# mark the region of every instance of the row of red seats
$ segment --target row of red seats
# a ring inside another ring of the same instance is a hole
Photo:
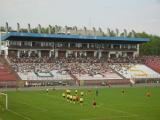
[[[13,72],[12,72],[8,69],[4,66],[6,65],[3,65],[1,62],[0,65],[0,81],[15,81],[17,79]]]
[[[160,57],[149,57],[151,58],[147,58],[145,62],[146,66],[147,65],[156,71],[160,73]]]

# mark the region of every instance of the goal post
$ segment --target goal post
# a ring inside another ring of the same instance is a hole
[[[8,95],[5,93],[0,92],[0,96],[1,95],[5,97],[5,108],[7,111],[8,107]],[[3,104],[3,103],[2,102],[2,104]]]

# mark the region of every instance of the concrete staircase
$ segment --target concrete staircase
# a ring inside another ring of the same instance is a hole
[[[76,85],[80,86],[80,80],[68,70],[69,75],[72,77],[75,82]]]
[[[17,87],[18,86],[17,81],[18,79],[14,72],[10,69],[10,67],[6,62],[6,61],[3,56],[0,56],[0,87],[6,87],[4,88],[11,87]]]

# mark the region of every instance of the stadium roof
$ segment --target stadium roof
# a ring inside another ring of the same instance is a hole
[[[68,40],[77,40],[82,41],[86,40],[94,42],[103,41],[115,41],[119,42],[117,41],[128,42],[139,42],[141,43],[151,41],[147,38],[137,38],[121,37],[117,37],[101,36],[87,36],[66,34],[44,34],[34,33],[30,33],[14,32],[10,32],[8,33],[4,35],[3,35],[1,39],[4,40],[15,40],[32,39],[42,40],[43,39],[48,40],[46,39],[50,40],[61,39],[66,40],[70,39]]]

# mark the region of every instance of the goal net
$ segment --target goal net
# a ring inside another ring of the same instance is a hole
[[[4,109],[8,109],[8,95],[4,93],[0,92],[0,109],[3,110]]]

